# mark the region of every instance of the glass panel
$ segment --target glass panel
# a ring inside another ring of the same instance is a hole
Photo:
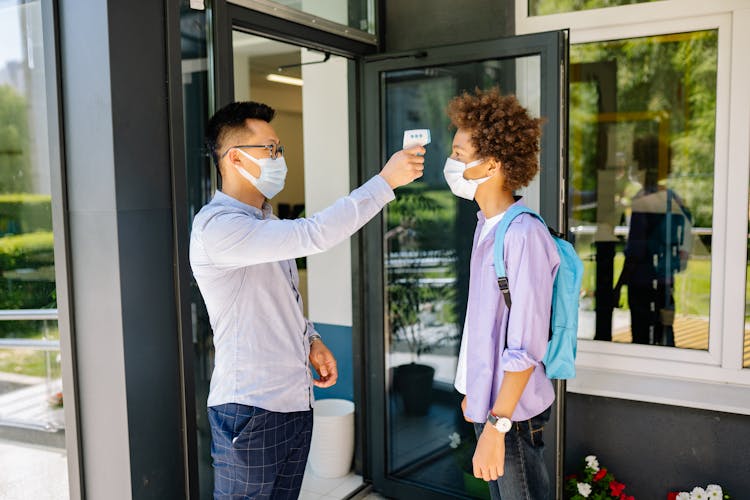
[[[654,2],[660,0],[528,0],[528,10],[530,16],[536,16],[569,12],[625,5]]]
[[[181,4],[181,43],[184,132],[189,226],[192,227],[192,218],[211,198],[213,185],[212,166],[207,152],[204,148],[205,127],[209,116],[212,90],[209,73],[207,35],[209,23],[207,11],[192,10],[184,0]],[[190,289],[194,362],[194,380],[200,498],[211,498],[213,494],[213,471],[210,451],[211,435],[207,412],[207,401],[211,372],[213,368],[213,348],[209,319],[197,284],[191,278]]]
[[[375,7],[375,0],[346,0],[334,2],[322,2],[318,0],[275,0],[275,2],[336,23],[373,34],[375,33],[375,21],[374,17]]]
[[[46,94],[46,76],[44,70],[44,44],[42,26],[42,1],[0,3],[0,471],[0,491],[8,498],[68,498],[67,463],[65,447],[61,372],[57,323],[51,207]],[[33,321],[34,314],[23,310],[40,310],[50,320]]]
[[[478,208],[476,204],[453,196],[442,175],[443,164],[451,149],[453,134],[446,111],[449,100],[465,89],[484,88],[499,85],[504,93],[515,93],[533,115],[538,116],[541,90],[539,56],[387,72],[384,79],[386,154],[401,149],[404,129],[430,128],[432,141],[427,147],[425,177],[399,191],[396,200],[386,207],[386,258],[388,329],[387,369],[388,373],[388,470],[390,474],[455,494],[483,497],[487,494],[487,485],[470,474],[475,441],[473,427],[464,421],[460,409],[461,397],[453,387],[467,301],[470,255]]]
[[[708,349],[712,233],[717,53],[717,30],[704,31],[574,45],[570,51],[570,227],[585,268],[579,332],[581,338],[619,342],[660,345],[702,350]]]

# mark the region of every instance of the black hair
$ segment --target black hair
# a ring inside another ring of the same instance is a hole
[[[234,102],[227,105],[218,110],[210,119],[206,127],[205,141],[207,149],[214,161],[218,171],[219,157],[219,153],[216,149],[222,146],[221,142],[227,132],[235,129],[244,127],[246,119],[258,119],[270,123],[275,115],[275,110],[266,104],[250,101],[243,102]]]

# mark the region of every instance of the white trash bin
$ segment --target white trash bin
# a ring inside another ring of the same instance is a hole
[[[314,422],[309,462],[310,468],[315,475],[324,478],[335,478],[345,476],[350,472],[354,453],[354,403],[350,401],[341,399],[323,399],[315,402],[313,413]]]

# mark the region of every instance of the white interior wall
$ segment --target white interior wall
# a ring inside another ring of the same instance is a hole
[[[303,121],[306,212],[308,216],[330,205],[337,199],[349,193],[350,182],[348,85],[347,62],[344,58],[334,56],[327,63],[303,66]],[[309,257],[307,261],[308,295],[308,309],[309,319],[315,322],[346,326],[352,326],[352,289],[350,241],[346,240],[330,251]],[[321,60],[321,54],[303,50],[302,62]]]

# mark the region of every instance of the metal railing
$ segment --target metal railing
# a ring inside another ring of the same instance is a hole
[[[19,309],[17,310],[0,310],[0,321],[58,321],[58,309]],[[4,338],[0,340],[0,348],[18,348],[43,351],[60,351],[60,344],[59,340],[46,340],[34,339],[12,338]]]

